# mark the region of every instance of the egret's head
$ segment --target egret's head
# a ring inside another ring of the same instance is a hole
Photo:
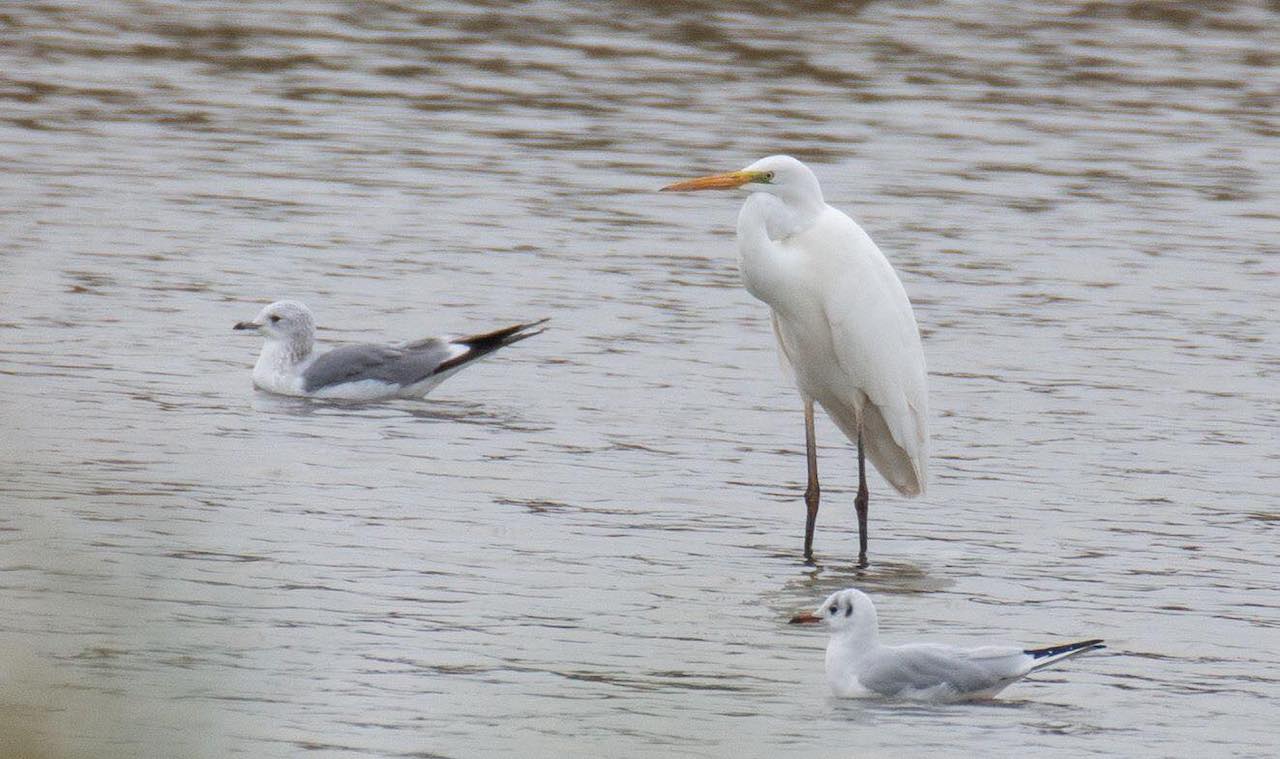
[[[313,315],[304,304],[294,301],[277,301],[263,308],[253,321],[237,323],[233,329],[240,330],[254,330],[270,339],[276,339],[288,342],[300,342],[308,344],[314,338],[315,326]]]
[[[771,194],[791,203],[822,201],[822,193],[816,177],[808,167],[797,159],[784,155],[776,155],[761,159],[738,171],[701,177],[676,183],[663,187],[661,191],[694,191],[698,190],[743,188],[753,192],[763,192]]]
[[[789,621],[793,624],[815,624],[821,622],[826,623],[833,634],[846,630],[869,631],[873,636],[878,626],[875,609],[871,599],[859,590],[850,588],[832,593],[813,613],[804,613],[797,615]]]

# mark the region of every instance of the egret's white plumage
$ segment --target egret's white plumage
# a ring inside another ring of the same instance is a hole
[[[486,333],[462,337],[433,337],[395,344],[360,344],[344,346],[324,353],[314,352],[315,322],[309,308],[295,301],[278,301],[263,308],[253,321],[237,323],[233,329],[257,331],[266,338],[253,372],[254,386],[272,393],[329,400],[360,401],[421,397],[466,365],[500,348],[541,332],[533,328],[547,320],[514,325]]]
[[[894,488],[908,497],[926,491],[928,448],[926,370],[919,332],[909,299],[892,266],[866,232],[846,214],[826,204],[818,180],[809,168],[790,156],[770,156],[739,171],[675,183],[662,189],[681,191],[741,187],[753,190],[738,215],[737,232],[742,278],[749,293],[771,306],[773,327],[783,359],[805,403],[809,471],[805,555],[811,558],[813,529],[819,498],[811,405],[816,401],[859,449],[859,490],[860,562],[866,564],[866,511],[868,499],[862,463],[863,453]]]
[[[813,612],[792,617],[792,624],[825,622],[831,633],[825,659],[825,672],[833,693],[842,697],[876,696],[935,701],[955,701],[989,699],[1011,684],[1035,671],[1088,651],[1104,648],[1102,639],[1094,639],[1036,649],[1007,646],[990,646],[967,648],[925,643],[886,646],[879,642],[877,614],[869,597],[853,588],[833,593]]]

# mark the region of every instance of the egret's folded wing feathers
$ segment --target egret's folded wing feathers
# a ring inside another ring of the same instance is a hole
[[[826,270],[816,272],[824,310],[832,332],[833,348],[840,366],[852,386],[860,389],[877,408],[891,437],[910,462],[915,482],[892,482],[905,493],[924,491],[928,451],[926,370],[920,336],[906,292],[892,267],[869,236],[850,218],[833,209],[822,216],[806,236],[806,245],[840,246],[814,256],[825,263]],[[882,473],[902,467],[876,464]],[[890,451],[881,451],[881,457],[892,455]],[[870,451],[875,462],[877,450]]]

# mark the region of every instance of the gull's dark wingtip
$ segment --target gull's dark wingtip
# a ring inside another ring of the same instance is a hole
[[[451,344],[464,346],[468,349],[466,353],[444,362],[436,369],[437,373],[473,361],[497,350],[546,331],[546,328],[533,329],[549,322],[550,316],[533,321],[515,324],[486,333],[450,339]]]
[[[550,317],[543,318],[517,325],[515,330],[509,337],[507,344],[540,334],[546,331],[547,327],[543,326],[550,322]],[[542,327],[539,329],[533,329],[538,327]]]
[[[545,332],[548,328],[542,326],[550,322],[550,317],[545,317],[540,319],[511,326],[498,331],[501,345],[505,346]]]
[[[1024,653],[1038,659],[1076,652],[1105,648],[1104,639],[1091,639],[1037,649],[1025,649]]]

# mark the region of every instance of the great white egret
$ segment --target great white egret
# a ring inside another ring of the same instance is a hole
[[[1010,646],[990,646],[967,648],[925,643],[885,646],[878,641],[878,624],[876,611],[869,597],[854,588],[831,593],[814,612],[797,615],[791,619],[791,624],[826,623],[831,632],[825,659],[826,676],[834,694],[843,697],[881,696],[934,701],[957,701],[990,699],[1006,687],[1033,672],[1086,652],[1104,648],[1101,638],[1032,649]]]
[[[469,363],[503,347],[540,333],[534,328],[548,320],[508,326],[491,332],[463,337],[433,337],[397,344],[360,344],[344,346],[321,354],[314,353],[315,322],[312,313],[304,304],[294,301],[278,301],[263,308],[253,321],[237,323],[232,329],[257,331],[267,339],[253,370],[253,382],[259,389],[278,394],[333,400],[360,401],[421,397]]]
[[[820,501],[814,426],[814,402],[819,403],[848,438],[857,444],[859,485],[855,503],[859,527],[859,566],[867,566],[868,504],[865,458],[903,495],[914,496],[925,491],[928,447],[926,369],[918,328],[905,289],[888,260],[862,228],[846,214],[826,204],[817,178],[807,166],[790,156],[777,155],[761,159],[741,170],[683,181],[661,188],[666,191],[744,188],[751,191],[740,212],[736,226],[741,273],[747,291],[771,307],[773,327],[784,363],[790,370],[803,400],[808,471],[804,556],[811,561],[814,529]]]

